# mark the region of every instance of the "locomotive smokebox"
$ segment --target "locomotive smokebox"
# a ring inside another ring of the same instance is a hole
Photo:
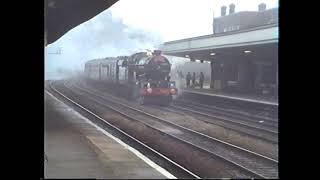
[[[157,80],[164,80],[169,74],[171,69],[171,65],[166,57],[162,56],[160,50],[155,50],[152,54],[152,56],[150,56],[146,53],[139,53],[132,55],[131,59],[133,59],[129,62],[133,63],[128,67],[132,71],[136,72],[138,76],[145,77],[148,79]]]

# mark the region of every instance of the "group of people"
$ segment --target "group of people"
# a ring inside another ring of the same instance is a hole
[[[196,74],[194,71],[192,77],[190,72],[188,72],[185,78],[186,79],[186,83],[187,87],[196,87],[197,85],[201,88],[203,88],[204,78],[204,73],[202,72],[201,71],[199,76],[196,76]],[[177,74],[180,79],[184,79],[184,76],[181,70],[179,71],[178,69]],[[199,77],[199,83],[196,82],[196,78]]]
[[[186,81],[187,87],[191,87],[189,86],[195,87],[197,85],[196,82],[196,74],[194,71],[192,77],[190,72],[189,71],[186,77]],[[203,72],[200,72],[200,75],[198,76],[199,78],[199,84],[200,88],[203,88],[204,76]],[[192,83],[192,85],[190,85],[190,80]]]

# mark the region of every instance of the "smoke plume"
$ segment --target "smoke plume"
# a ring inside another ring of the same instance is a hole
[[[147,31],[134,27],[129,26],[123,23],[121,19],[113,18],[110,11],[106,10],[97,16],[73,29],[66,34],[54,43],[45,48],[45,79],[60,79],[73,74],[70,72],[82,70],[86,61],[93,59],[114,56],[130,55],[134,53],[148,49],[157,49],[159,45],[163,43],[163,38],[158,33]],[[62,53],[51,53],[54,52],[58,52],[60,48]]]

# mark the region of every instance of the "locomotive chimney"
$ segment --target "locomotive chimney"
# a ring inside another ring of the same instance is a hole
[[[154,50],[153,54],[156,55],[161,55],[161,50]]]
[[[266,4],[264,3],[262,3],[258,5],[258,8],[259,12],[266,10]]]
[[[225,16],[226,15],[226,11],[227,7],[226,6],[222,6],[221,9],[221,16]]]
[[[234,5],[233,3],[229,5],[229,15],[233,14],[235,11],[235,3]]]

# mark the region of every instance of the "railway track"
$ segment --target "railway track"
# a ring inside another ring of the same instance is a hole
[[[77,89],[88,96],[92,100],[101,105],[114,110],[129,118],[144,124],[149,127],[166,134],[169,136],[187,144],[196,149],[207,153],[214,157],[218,157],[227,163],[248,173],[254,177],[263,178],[278,178],[278,161],[270,158],[245,149],[195,131],[191,129],[178,125],[135,108],[131,107],[126,104],[119,102],[111,96],[106,97],[97,92],[93,92],[78,86],[72,85],[73,89]],[[140,119],[133,118],[138,116]]]
[[[132,136],[127,133],[91,111],[73,100],[60,91],[56,89],[52,83],[51,81],[48,87],[48,91],[49,91],[53,92],[61,97],[83,112],[84,112],[87,117],[89,116],[91,120],[94,119],[94,120],[102,122],[105,128],[110,132],[117,135],[117,137],[123,140],[127,143],[131,145],[134,145],[134,147],[145,154],[147,154],[149,158],[157,162],[163,166],[178,178],[187,178],[200,179],[200,176],[197,175],[181,165],[177,163],[173,160],[167,157],[158,151],[157,151],[141,141]]]
[[[100,84],[88,84],[80,81],[76,84],[91,89],[100,93],[107,96],[111,94],[119,100],[131,106],[137,106],[137,108],[148,112],[156,116],[164,118],[169,118],[169,120],[179,124],[179,125],[190,128],[208,135],[230,143],[272,158],[278,160],[278,133],[260,131],[262,130],[258,129],[253,129],[249,127],[236,125],[238,123],[231,123],[219,120],[211,117],[198,115],[194,113],[175,108],[173,106],[169,107],[163,106],[159,106],[150,104],[142,106],[135,103],[124,99],[123,96],[116,93],[108,88],[111,85],[107,85],[102,87],[98,86]],[[174,117],[175,115],[181,116],[179,120],[166,113],[162,112],[171,112]],[[200,121],[201,127],[197,125],[194,127],[191,125],[198,122],[195,121]],[[211,125],[209,129],[206,128],[206,124]],[[215,128],[219,129],[217,132]],[[185,116],[188,119],[184,119]],[[227,131],[223,131],[224,128]]]
[[[237,110],[228,109],[215,106],[211,106],[194,102],[183,100],[178,100],[174,102],[176,103],[174,104],[202,110],[205,112],[209,112],[213,114],[218,115],[224,116],[236,119],[240,119],[242,121],[246,121],[250,123],[251,122],[258,125],[262,125],[267,127],[278,128],[278,120],[276,119],[264,116],[261,116],[244,112]]]
[[[233,100],[227,99],[220,97],[213,97],[205,95],[198,95],[187,93],[186,94],[182,94],[182,96],[183,100],[188,99],[188,102],[197,103],[195,104],[202,106],[204,101],[206,106],[214,107],[218,110],[222,110],[223,111],[227,110],[230,112],[251,116],[255,116],[256,118],[260,118],[268,120],[277,120],[278,118],[278,107],[273,105],[265,105],[257,103],[248,102],[237,100]],[[178,98],[179,100],[182,98]]]
[[[218,116],[209,112],[205,112],[200,108],[188,108],[181,106],[177,105],[173,105],[168,108],[161,108],[167,111],[177,112],[181,112],[197,117],[197,120],[200,120],[210,124],[221,126],[227,129],[235,131],[246,135],[273,143],[278,143],[278,132],[273,128],[267,127],[267,128],[262,125],[249,121],[250,123],[246,121],[241,120],[220,115]]]
[[[226,115],[223,116],[219,114],[221,116],[213,115],[208,113],[195,110],[196,108],[192,109],[183,107],[179,107],[178,105],[171,106],[167,108],[165,107],[154,106],[150,105],[150,107],[163,110],[165,112],[170,112],[177,113],[182,115],[186,115],[187,114],[190,116],[195,117],[196,120],[202,121],[210,124],[217,125],[224,128],[247,136],[274,144],[278,144],[278,134],[276,130],[273,130],[276,128],[268,127],[271,129],[264,129],[263,125],[258,122],[256,120],[252,120],[248,121],[253,125],[248,124],[244,119],[240,123],[238,119],[234,119],[237,117],[232,116],[233,119],[230,120],[231,117],[225,117]],[[258,123],[258,127],[254,126]],[[80,82],[79,85],[83,85]],[[100,89],[99,92],[101,92]]]
[[[145,106],[138,105],[137,103],[125,100],[123,96],[113,92],[119,92],[115,89],[111,90],[108,87],[111,85],[99,86],[101,84],[88,84],[80,80],[77,84],[82,87],[88,88],[107,96],[111,94],[119,101],[138,108],[156,116],[161,117],[175,123],[213,137],[258,153],[276,160],[278,160],[278,136],[273,134],[267,134],[258,130],[253,130],[249,128],[239,126],[235,124],[226,123],[203,116],[197,115],[191,112],[186,112],[170,107],[157,106],[152,104]],[[197,123],[198,120],[201,123]]]

